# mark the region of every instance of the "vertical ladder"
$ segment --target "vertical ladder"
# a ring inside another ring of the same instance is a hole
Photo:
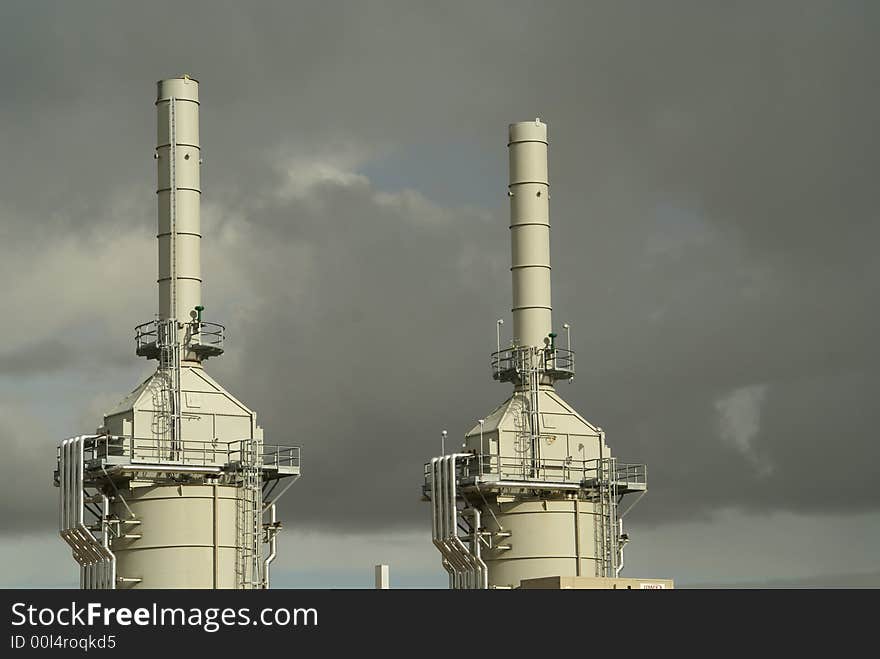
[[[597,481],[598,491],[596,499],[597,510],[595,516],[596,568],[596,576],[605,577],[615,577],[618,560],[618,493],[616,471],[616,458],[603,458],[598,461],[598,468]]]
[[[160,413],[166,418],[166,431],[169,436],[169,444],[164,450],[160,449],[160,455],[170,460],[182,459],[181,406],[180,338],[177,320],[177,233],[176,142],[176,98],[170,97],[169,102],[169,242],[170,249],[169,268],[169,278],[170,318],[157,320],[157,339],[160,355],[160,369],[163,373],[163,408]]]
[[[531,475],[535,477],[539,476],[540,466],[540,439],[539,394],[540,370],[535,349],[530,348],[528,365],[529,387],[529,421],[531,456]]]
[[[518,395],[523,399],[519,414],[514,417],[517,438],[518,450],[521,460],[521,474],[523,478],[534,478],[540,475],[540,444],[539,387],[542,370],[537,359],[536,349],[529,347],[518,348],[513,358],[524,390]]]
[[[157,339],[159,350],[159,368],[161,375],[162,390],[159,397],[162,407],[158,414],[164,418],[164,431],[161,435],[159,457],[170,460],[177,460],[181,458],[182,445],[181,426],[181,381],[180,348],[176,318],[157,321]]]
[[[237,589],[255,589],[262,588],[264,584],[262,573],[262,545],[263,537],[262,514],[262,448],[260,440],[253,438],[241,441],[240,479],[237,495],[236,507],[237,549],[236,573]]]

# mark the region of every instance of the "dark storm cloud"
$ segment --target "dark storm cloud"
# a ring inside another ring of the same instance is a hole
[[[43,374],[61,371],[71,366],[74,360],[74,352],[71,347],[56,340],[44,340],[30,345],[17,347],[15,351],[0,353],[0,376],[13,377],[34,374]]]
[[[0,481],[0,494],[2,498],[0,505],[0,517],[4,534],[13,531],[49,527],[56,518],[58,494],[52,483],[52,471],[54,467],[54,449],[47,450],[47,444],[32,436],[32,432],[45,431],[45,426],[35,419],[3,404],[0,408],[0,443],[9,457],[8,464],[3,470],[3,477]]]
[[[624,459],[648,462],[652,490],[637,514],[652,521],[702,514],[720,506],[808,511],[877,509],[880,499],[844,466],[876,463],[877,330],[878,230],[874,179],[878,170],[878,7],[872,3],[664,3],[386,4],[236,5],[4,4],[2,20],[0,134],[8,155],[0,163],[0,200],[6,249],[83,231],[153,231],[153,82],[185,70],[202,80],[205,201],[242,218],[240,241],[205,273],[213,310],[233,315],[231,354],[208,367],[236,394],[257,409],[268,439],[304,445],[306,473],[287,500],[299,524],[342,528],[424,524],[427,511],[418,501],[421,463],[437,451],[440,428],[457,437],[508,393],[490,380],[486,363],[496,320],[510,307],[504,187],[506,123],[539,115],[550,123],[555,320],[571,322],[579,360],[578,378],[560,392],[589,419],[604,427],[614,450]],[[339,167],[344,175],[284,196],[288,160],[311,162],[347,149],[365,155]],[[222,298],[225,264],[244,293],[247,313],[236,314],[236,301]],[[450,167],[464,171],[468,185],[435,185]],[[418,158],[408,177],[383,175],[383,169]],[[395,180],[431,196],[381,193]],[[205,250],[221,250],[217,235],[206,234]],[[123,308],[137,319],[153,312]]]

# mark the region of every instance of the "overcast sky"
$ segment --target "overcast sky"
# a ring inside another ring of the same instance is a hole
[[[873,2],[208,2],[5,2],[0,6],[0,297],[4,318],[0,348],[0,556],[2,585],[75,585],[77,571],[56,531],[57,491],[51,485],[55,446],[65,437],[94,430],[106,412],[156,367],[134,355],[133,326],[152,318],[156,307],[155,80],[185,73],[201,80],[204,305],[207,319],[227,324],[227,354],[206,364],[212,375],[257,411],[268,442],[303,445],[304,474],[281,506],[285,529],[275,582],[278,586],[367,586],[376,562],[390,562],[395,585],[434,586],[446,583],[429,530],[430,508],[418,499],[424,461],[439,452],[439,431],[459,437],[510,393],[492,380],[488,366],[497,318],[509,318],[510,296],[506,124],[540,116],[549,126],[554,324],[571,323],[578,377],[558,390],[588,419],[604,428],[613,451],[625,461],[648,463],[649,493],[629,517],[628,575],[675,578],[680,585],[778,583],[849,585],[880,581],[880,441],[878,185],[880,166],[880,5]]]

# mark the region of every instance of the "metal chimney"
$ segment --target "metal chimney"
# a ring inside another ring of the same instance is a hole
[[[275,503],[300,476],[300,452],[297,446],[266,445],[254,413],[206,373],[202,361],[223,354],[224,327],[202,318],[200,252],[200,198],[199,83],[188,75],[160,81],[157,86],[157,168],[159,307],[157,318],[136,327],[136,354],[159,361],[157,370],[104,416],[103,424],[95,433],[66,439],[59,448],[55,482],[60,489],[60,533],[80,567],[80,585],[84,588],[218,588],[249,589],[269,588],[270,565],[275,558],[278,530]]]
[[[630,507],[620,512],[618,505],[625,495],[642,496],[646,490],[646,465],[620,463],[611,453],[602,430],[585,420],[556,392],[554,382],[574,377],[574,354],[568,345],[558,347],[552,323],[547,125],[538,120],[509,124],[508,135],[513,334],[509,346],[501,347],[502,320],[496,321],[497,349],[492,356],[493,378],[514,385],[512,395],[466,433],[462,451],[433,458],[424,468],[423,497],[432,504],[433,542],[441,554],[441,565],[449,574],[450,588],[494,588],[547,587],[545,583],[573,583],[575,588],[632,588],[633,580],[621,579],[624,546],[628,539],[621,522]]]
[[[185,76],[157,82],[157,137],[156,156],[158,175],[157,198],[158,202],[159,300],[159,318],[189,321],[197,315],[196,309],[201,306],[201,284],[200,167],[201,159],[199,135],[199,84],[197,80]]]
[[[513,340],[521,346],[542,347],[552,329],[548,156],[547,125],[537,119],[533,121],[516,123],[509,125],[509,182],[512,286],[513,294]]]

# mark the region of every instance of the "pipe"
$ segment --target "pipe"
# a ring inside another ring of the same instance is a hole
[[[99,546],[91,532],[85,525],[83,512],[84,506],[84,464],[83,447],[85,436],[79,436],[73,441],[74,451],[74,471],[75,477],[74,486],[76,490],[75,530],[77,537],[87,561],[86,566],[86,579],[87,587],[93,589],[97,587],[97,568],[104,558],[95,546]]]
[[[488,589],[488,568],[481,555],[482,551],[481,543],[482,539],[480,530],[481,526],[481,513],[478,508],[474,507],[472,509],[473,521],[473,528],[472,554],[477,567],[476,577],[477,581],[476,587],[482,589]]]
[[[462,588],[462,566],[449,544],[450,529],[449,522],[449,490],[446,466],[449,456],[443,455],[438,460],[438,474],[440,486],[439,509],[439,534],[441,546],[441,550],[452,569],[452,588],[457,589]]]
[[[220,559],[219,555],[220,533],[219,495],[218,485],[215,481],[213,484],[213,587],[215,590],[219,588],[219,571]]]
[[[449,505],[448,518],[449,523],[447,541],[460,565],[463,581],[462,587],[472,589],[479,588],[482,580],[481,565],[484,565],[482,561],[477,559],[473,554],[464,544],[458,535],[457,507],[455,503],[457,497],[455,465],[457,458],[469,458],[471,454],[453,454],[444,458],[447,475],[447,486],[449,493],[449,497],[447,501]]]
[[[581,553],[580,530],[579,505],[579,499],[577,493],[575,493],[574,506],[575,520],[574,518],[575,536],[576,570],[576,576],[581,576]]]
[[[66,490],[67,486],[66,468],[67,470],[66,450],[69,439],[64,439],[61,443],[59,450],[59,536],[69,545],[67,537],[67,511],[68,499]]]
[[[112,589],[115,584],[115,556],[109,547],[109,533],[107,525],[109,514],[109,499],[101,492],[102,507],[101,522],[103,534],[100,542],[85,524],[83,511],[84,505],[84,442],[96,436],[76,436],[62,441],[59,453],[59,486],[60,490],[59,519],[59,534],[71,548],[73,557],[80,566],[80,588],[85,589],[107,588]]]
[[[545,339],[552,330],[551,314],[549,193],[547,125],[538,120],[509,124],[509,181],[511,248],[511,267],[513,291],[513,339],[518,345],[543,348]]]
[[[483,469],[483,457],[484,449],[483,438],[483,434],[485,419],[479,419],[480,433],[480,443],[479,466],[479,474],[481,478],[484,472]]]
[[[201,160],[199,134],[199,82],[187,76],[158,81],[157,86],[157,138],[156,157],[157,165],[159,318],[188,323],[195,308],[201,306],[200,230],[200,166]],[[182,329],[178,340],[184,341]],[[186,359],[195,359],[195,355],[187,355]]]
[[[438,509],[439,517],[438,525],[440,549],[451,569],[451,582],[453,590],[461,587],[461,576],[460,565],[450,548],[448,542],[448,487],[445,466],[447,456],[438,457],[437,472],[439,487]]]
[[[432,542],[441,554],[441,563],[443,567],[449,575],[450,588],[454,588],[454,571],[452,566],[446,558],[446,552],[440,540],[440,531],[442,488],[440,484],[438,470],[438,465],[440,458],[436,457],[431,459],[431,472],[432,476],[431,487],[432,519]]]
[[[459,576],[459,588],[471,588],[470,577],[471,565],[464,555],[468,552],[458,537],[455,480],[455,454],[443,458],[443,468],[445,475],[445,485],[447,492],[446,503],[447,507],[446,516],[447,525],[444,537],[451,555],[457,563]]]
[[[270,584],[270,565],[275,559],[277,554],[276,535],[275,522],[276,524],[276,508],[274,503],[269,506],[270,516],[270,524],[269,539],[270,551],[267,557],[264,561],[264,576],[265,588],[269,590]]]
[[[110,548],[110,528],[109,524],[110,508],[110,502],[108,497],[102,493],[102,508],[103,518],[102,523],[103,529],[103,534],[102,543],[106,554],[109,556],[104,577],[104,589],[115,589],[116,577],[116,559],[115,555]]]
[[[488,569],[485,563],[480,557],[479,536],[480,514],[479,509],[473,508],[475,544],[470,551],[458,535],[456,475],[456,460],[460,458],[471,458],[470,454],[459,453],[436,457],[431,459],[432,542],[442,554],[441,563],[450,576],[450,589],[471,588],[488,588]]]
[[[445,557],[453,569],[453,588],[458,589],[467,587],[466,573],[469,567],[463,560],[452,542],[452,538],[456,533],[454,511],[455,505],[453,484],[450,483],[448,464],[455,454],[439,457],[438,469],[441,493],[440,502],[440,540]]]
[[[81,565],[81,589],[93,589],[93,576],[91,566],[97,557],[88,542],[85,534],[91,534],[85,527],[83,517],[83,475],[82,444],[83,436],[77,436],[68,442],[68,462],[69,490],[71,504],[69,510],[68,526],[71,543],[74,549],[74,556]]]

